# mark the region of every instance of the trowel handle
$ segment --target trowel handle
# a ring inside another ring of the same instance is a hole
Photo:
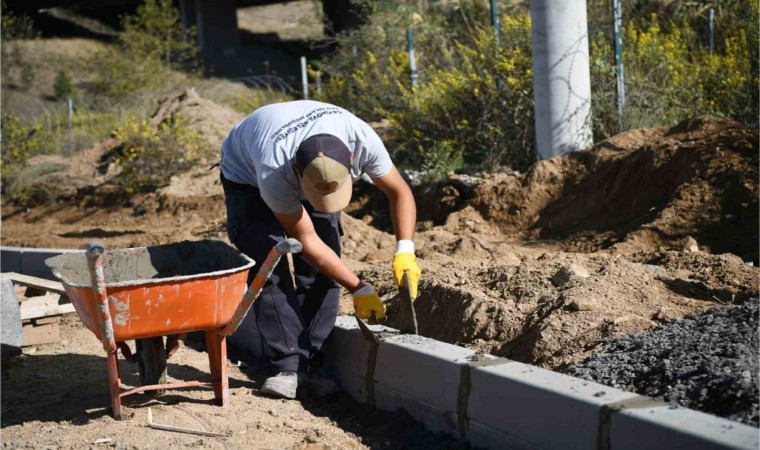
[[[278,243],[275,247],[273,247],[262,264],[261,264],[257,273],[233,315],[231,321],[223,328],[218,333],[224,336],[234,333],[247,314],[250,308],[271,276],[276,266],[279,262],[282,256],[289,253],[299,253],[302,249],[302,244],[294,238],[290,238]]]
[[[114,352],[116,348],[113,326],[110,314],[109,304],[103,268],[103,256],[105,252],[104,244],[98,242],[92,242],[86,245],[86,254],[92,287],[97,296],[97,303],[96,307],[97,315],[100,327],[100,336],[103,347],[106,352]]]

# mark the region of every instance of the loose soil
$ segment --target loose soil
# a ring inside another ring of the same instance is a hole
[[[492,174],[455,175],[439,183],[413,186],[419,207],[417,253],[423,274],[416,306],[421,335],[562,372],[611,346],[610,341],[661,327],[712,307],[743,303],[758,296],[758,140],[756,131],[719,117],[701,116],[668,129],[632,130],[588,149],[537,163],[525,175],[508,170]],[[42,347],[8,370],[8,380],[16,379],[12,390],[3,378],[3,437],[72,446],[112,435],[129,445],[231,445],[352,447],[374,446],[372,439],[388,439],[388,447],[404,446],[398,434],[409,424],[392,425],[387,435],[374,433],[374,425],[389,418],[343,399],[337,408],[268,400],[254,395],[260,379],[233,370],[233,407],[226,411],[209,406],[210,393],[183,391],[175,405],[161,405],[143,396],[133,401],[134,418],[119,424],[106,417],[105,371],[94,337],[73,322],[66,329],[68,343]],[[200,166],[171,180],[159,191],[124,201],[113,183],[109,152],[119,143],[109,142],[77,154],[69,170],[56,174],[62,186],[87,181],[80,171],[99,167],[97,183],[82,184],[61,194],[58,203],[28,210],[4,203],[2,245],[73,248],[98,239],[111,249],[193,240],[226,239],[223,197],[217,171]],[[354,201],[343,217],[343,257],[347,264],[389,300],[398,294],[389,271],[395,241],[388,228],[387,201],[365,182],[355,184]],[[156,405],[157,421],[190,420],[180,406],[207,420],[213,429],[233,432],[232,441],[177,436],[150,430],[134,434],[134,427],[145,423],[146,401]],[[236,117],[226,113],[197,115],[193,124],[212,144]],[[164,101],[158,110],[182,115],[213,107],[195,95],[187,93]],[[185,349],[177,361],[178,376],[207,371],[204,354]],[[55,398],[61,413],[39,409],[53,388],[37,388],[37,384],[63,384],[67,393]],[[343,296],[341,312],[353,313],[349,296]],[[394,326],[397,313],[391,301],[388,324]],[[355,410],[351,419],[328,419]],[[55,363],[70,369],[41,371]],[[691,405],[720,414],[706,403]],[[72,406],[84,395],[86,409]],[[36,402],[9,401],[32,395]],[[705,383],[703,389],[717,388],[718,384]],[[85,419],[74,411],[89,410]],[[156,124],[169,116],[158,114]]]
[[[116,421],[110,415],[106,365],[102,346],[90,331],[84,328],[74,314],[63,319],[61,342],[27,349],[25,354],[3,365],[2,382],[2,439],[4,448],[35,449],[43,448],[90,449],[108,448],[125,449],[207,448],[218,449],[240,448],[261,449],[284,448],[308,450],[379,448],[462,448],[457,442],[446,436],[431,433],[403,413],[393,414],[377,411],[356,403],[345,394],[324,399],[278,400],[259,395],[258,390],[268,372],[244,355],[233,355],[228,365],[231,396],[228,408],[213,405],[213,391],[198,388],[169,391],[157,398],[141,394],[126,397],[123,408],[124,420]],[[208,358],[203,348],[193,344],[195,348],[182,346],[168,361],[169,381],[188,381],[208,377]],[[150,407],[155,423],[225,434],[229,437],[206,437],[147,428],[147,414]],[[139,385],[137,366],[120,358],[119,365],[123,382],[133,386]]]

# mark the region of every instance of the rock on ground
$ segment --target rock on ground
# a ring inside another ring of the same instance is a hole
[[[681,320],[642,334],[612,340],[605,351],[594,355],[582,363],[568,368],[568,372],[572,375],[618,388],[631,390],[677,404],[755,426],[759,426],[758,355],[759,338],[758,331],[758,316],[760,300],[752,299],[741,305],[710,309],[694,317]]]

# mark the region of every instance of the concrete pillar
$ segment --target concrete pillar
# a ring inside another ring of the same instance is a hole
[[[532,57],[533,61],[536,138],[537,151],[539,159],[546,159],[568,152],[588,147],[592,144],[590,78],[586,4],[586,0],[532,0],[530,4],[532,24]]]
[[[197,30],[198,39],[205,66],[209,68],[225,65],[226,60],[236,56],[239,50],[240,42],[237,20],[237,6],[235,0],[193,0],[183,0],[188,3],[193,3],[196,17],[195,23]]]
[[[196,0],[179,0],[178,5],[180,13],[180,20],[183,26],[186,28],[192,27],[196,25],[197,16],[196,7]]]

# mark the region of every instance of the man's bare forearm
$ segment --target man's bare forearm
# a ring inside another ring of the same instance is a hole
[[[347,268],[338,255],[317,236],[315,234],[316,239],[310,238],[305,239],[308,242],[302,242],[303,246],[302,255],[318,270],[322,273],[335,281],[352,293],[360,287],[361,283],[359,278],[351,271]]]
[[[399,193],[395,196],[389,196],[391,218],[394,226],[395,235],[397,240],[413,240],[416,222],[416,205],[410,189]]]
[[[394,166],[385,176],[373,179],[378,188],[385,193],[389,200],[390,204],[390,212],[397,240],[413,240],[416,223],[416,204],[411,190],[407,184],[403,179],[397,169]]]

